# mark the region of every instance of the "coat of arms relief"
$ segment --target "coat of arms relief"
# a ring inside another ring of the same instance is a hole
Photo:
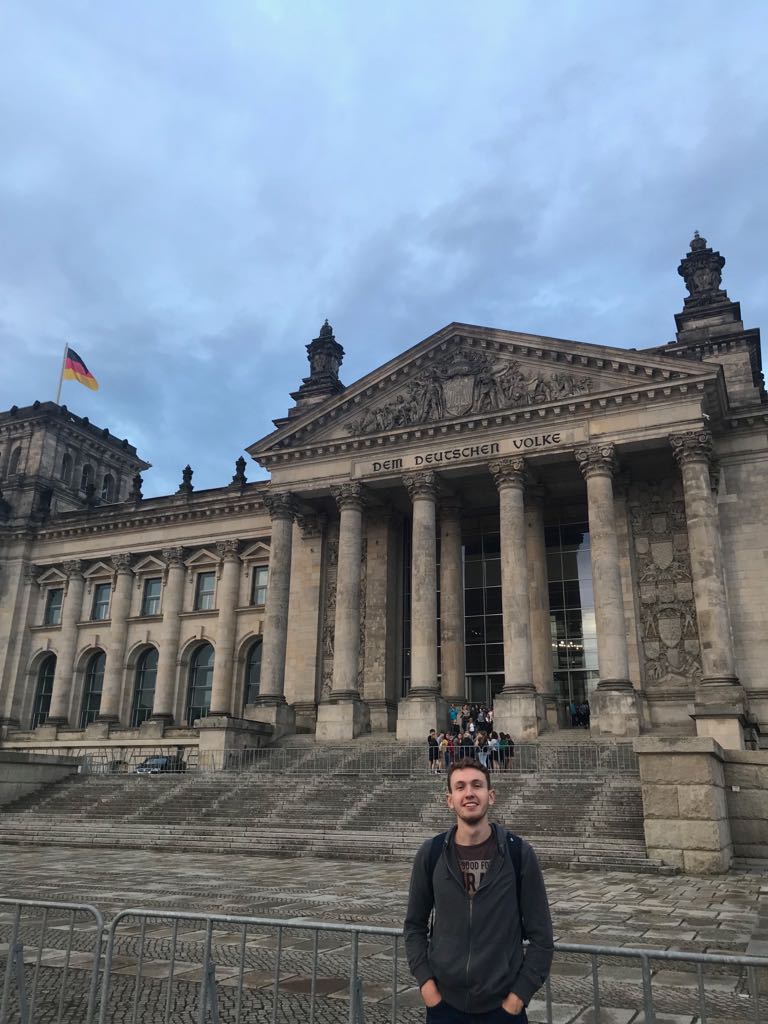
[[[690,689],[701,676],[701,660],[688,545],[687,525],[681,482],[671,480],[633,484],[630,489],[629,504],[640,605],[641,644],[644,656],[644,675],[648,689]]]
[[[484,352],[462,351],[444,356],[418,375],[406,382],[400,392],[381,405],[368,409],[364,413],[345,424],[347,431],[356,436],[433,422],[473,414],[480,414],[556,401],[587,394],[592,390],[592,378],[560,370],[546,371],[531,365],[524,365],[515,359],[504,359]]]

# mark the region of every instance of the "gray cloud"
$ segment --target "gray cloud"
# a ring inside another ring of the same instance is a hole
[[[7,0],[0,15],[5,51],[0,73],[0,337],[5,353],[1,406],[53,397],[64,341],[72,342],[102,383],[97,394],[68,383],[62,398],[76,411],[130,438],[154,466],[145,483],[149,495],[174,489],[188,460],[200,487],[226,483],[241,448],[270,430],[306,370],[304,347],[328,315],[347,351],[342,375],[348,383],[453,319],[624,346],[654,345],[671,338],[685,291],[675,269],[696,227],[726,256],[725,284],[751,326],[768,320],[764,243],[768,222],[762,181],[768,160],[766,39],[768,8],[759,0],[738,5],[727,13],[710,1],[661,7],[601,2],[575,5],[491,2],[472,10],[452,1],[383,5],[253,2],[105,5]]]

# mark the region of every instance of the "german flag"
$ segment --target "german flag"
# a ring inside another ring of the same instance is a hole
[[[63,376],[63,380],[76,380],[85,386],[92,390],[98,390],[99,386],[95,378],[89,370],[80,356],[71,347],[67,346],[64,363]]]

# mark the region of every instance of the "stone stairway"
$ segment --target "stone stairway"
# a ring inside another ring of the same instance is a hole
[[[433,776],[424,771],[387,776],[376,773],[346,774],[344,754],[339,754],[324,774],[299,774],[260,767],[249,771],[156,776],[78,776],[11,804],[0,812],[0,843],[164,849],[179,850],[383,860],[409,859],[424,839],[449,827],[452,820],[445,802],[445,775]],[[498,797],[493,817],[532,841],[544,865],[613,870],[660,871],[646,856],[639,779],[633,775],[497,773],[494,784]]]

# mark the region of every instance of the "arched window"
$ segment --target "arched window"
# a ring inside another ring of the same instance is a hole
[[[186,721],[190,725],[198,718],[206,717],[210,708],[214,659],[214,648],[209,644],[204,644],[195,651],[190,664],[188,698],[186,712]]]
[[[80,723],[80,728],[84,728],[96,719],[99,712],[103,687],[106,656],[102,650],[92,656],[87,664],[83,699]]]
[[[62,458],[60,478],[64,483],[69,484],[71,481],[73,465],[73,461],[72,457],[69,453],[65,453]]]
[[[262,656],[262,641],[260,637],[249,648],[246,660],[245,671],[244,704],[253,703],[259,693]]]
[[[31,724],[32,728],[43,725],[46,721],[49,714],[56,666],[56,655],[48,654],[42,661],[38,670],[36,691]]]
[[[139,657],[136,668],[135,685],[131,722],[132,726],[137,727],[151,716],[153,705],[155,690],[158,661],[158,652],[154,647],[144,651]]]
[[[114,478],[109,474],[105,474],[102,484],[101,499],[105,502],[112,502],[114,499]]]
[[[86,491],[92,481],[93,473],[92,467],[88,464],[87,464],[82,467],[80,486],[80,491]]]
[[[15,475],[19,470],[19,466],[21,454],[21,449],[18,445],[12,452],[10,458],[8,470],[8,475],[11,476]]]

